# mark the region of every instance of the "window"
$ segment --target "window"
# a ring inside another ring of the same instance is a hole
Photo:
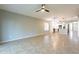
[[[46,23],[44,23],[44,31],[49,31],[49,25],[46,21]]]

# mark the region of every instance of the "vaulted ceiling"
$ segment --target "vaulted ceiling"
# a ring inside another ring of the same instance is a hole
[[[64,21],[68,19],[69,18],[76,17],[74,16],[79,16],[79,5],[77,4],[46,4],[46,8],[50,10],[50,12],[49,13],[45,12],[34,12],[37,10],[41,8],[41,4],[2,4],[0,5],[0,9],[1,9],[12,12],[24,15],[33,17],[41,19],[48,20],[52,19],[54,16],[62,18],[63,18],[65,19],[61,19]]]

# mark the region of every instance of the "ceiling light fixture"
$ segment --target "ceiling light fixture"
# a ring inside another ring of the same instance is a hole
[[[49,10],[45,8],[45,4],[40,5],[42,6],[41,9],[40,9],[35,12],[43,11],[44,13],[44,11],[47,12],[51,12]]]

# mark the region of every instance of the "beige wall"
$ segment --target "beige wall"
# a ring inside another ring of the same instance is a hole
[[[1,25],[1,13],[0,16],[0,42],[2,38],[2,34],[1,36],[2,33],[1,28],[2,30]]]
[[[2,34],[1,38],[3,38],[0,40],[5,41],[9,41],[23,38],[34,36],[41,34],[45,33],[44,32],[44,21],[31,17],[26,16],[13,13],[1,10],[0,9],[0,13],[2,17],[2,19],[0,19],[0,21],[2,24],[0,24],[1,25],[0,28],[1,30],[2,28],[2,31],[0,30],[2,32],[1,36]]]

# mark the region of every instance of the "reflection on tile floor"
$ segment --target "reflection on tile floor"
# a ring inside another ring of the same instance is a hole
[[[48,34],[36,37],[25,39],[15,41],[2,44],[0,44],[0,53],[12,54],[16,54],[14,53],[19,54],[26,54],[24,53],[29,54],[45,54],[60,53],[79,53],[79,38],[74,39],[68,38],[70,37],[64,34],[56,33],[51,33],[53,34]]]

